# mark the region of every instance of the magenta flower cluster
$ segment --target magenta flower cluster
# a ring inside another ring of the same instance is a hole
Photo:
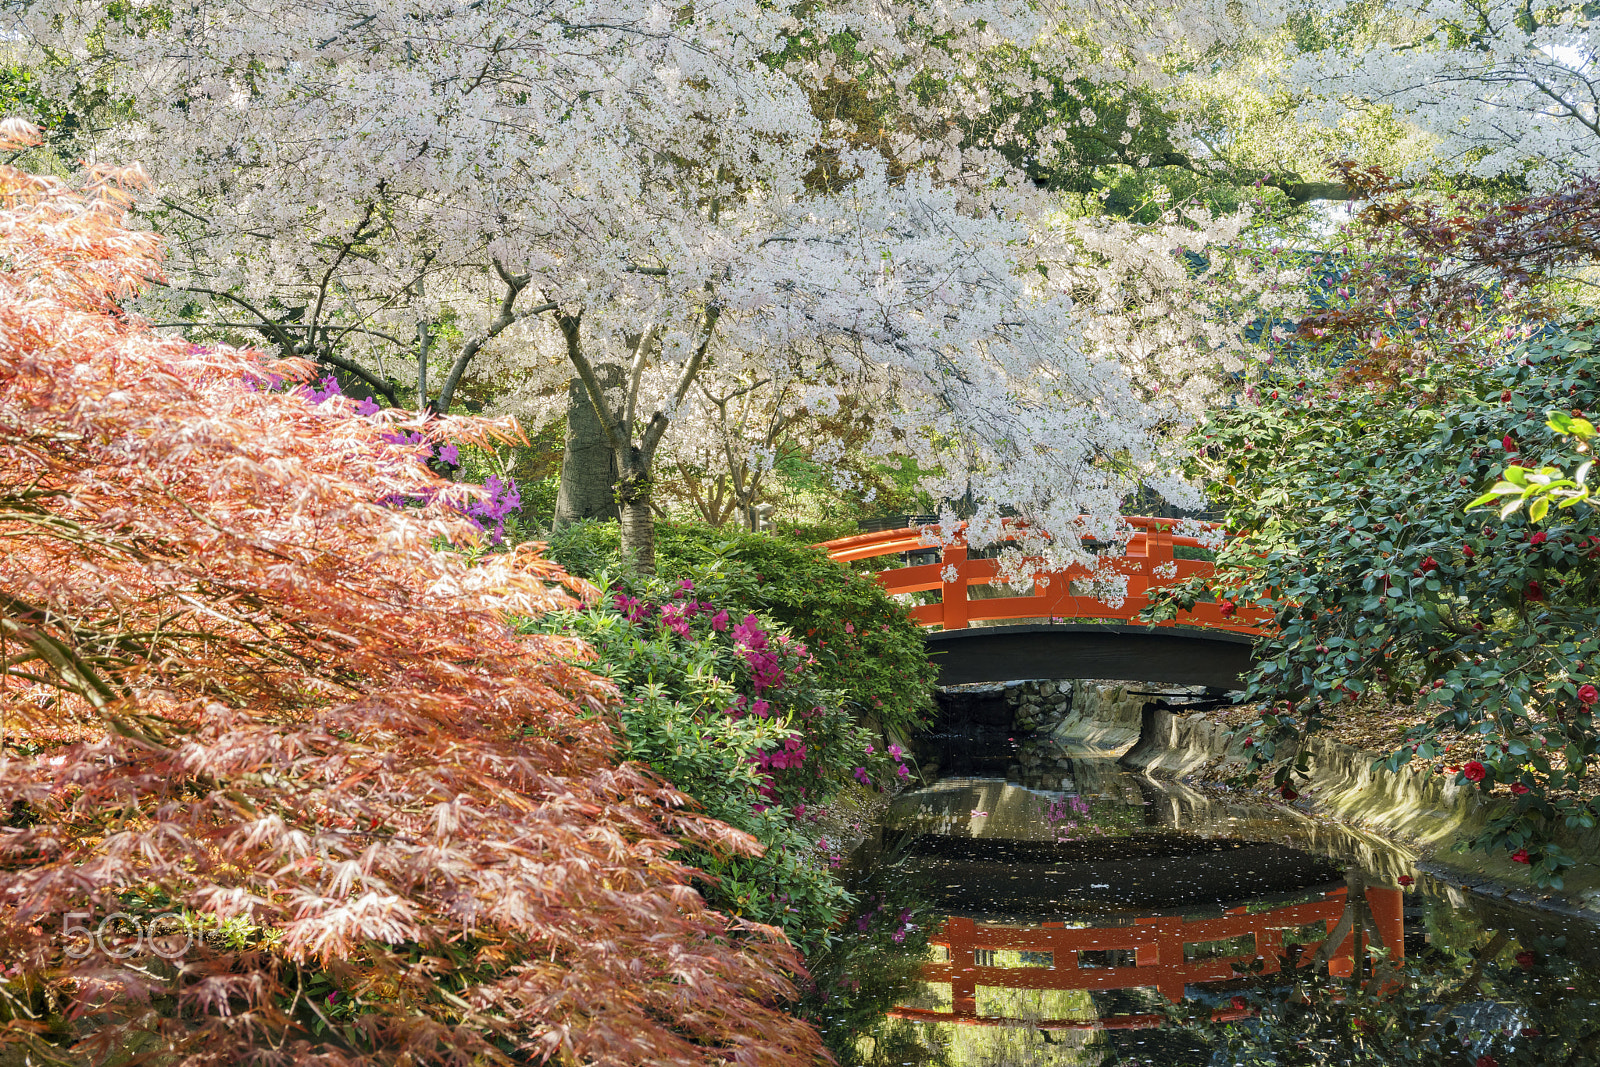
[[[751,670],[753,688],[758,694],[770,688],[783,687],[787,677],[783,663],[787,653],[792,652],[802,662],[810,662],[810,654],[803,643],[793,643],[784,635],[777,635],[774,642],[760,625],[756,617],[752,613],[732,629],[732,636],[739,653]]]
[[[469,502],[461,511],[482,531],[488,534],[492,545],[503,542],[506,519],[521,506],[520,492],[514,480],[491,475],[484,484],[488,498]],[[459,449],[454,443],[432,444],[419,432],[397,432],[381,435],[386,443],[415,448],[419,462],[427,463],[436,460],[453,468],[460,463]],[[330,374],[313,383],[299,385],[294,391],[314,405],[345,396],[337,378]],[[361,400],[353,407],[356,414],[369,418],[383,409],[369,397]],[[387,498],[384,502],[396,507],[414,502]],[[282,379],[272,375],[268,380],[268,388],[281,385]],[[256,383],[246,381],[247,388],[258,388]]]
[[[898,918],[891,918],[890,925],[893,929],[891,940],[897,944],[904,942],[909,932],[916,928],[912,921],[914,911],[907,909],[899,914]],[[880,913],[893,917],[893,911],[886,911],[887,899],[880,896],[876,905],[869,910],[863,912],[857,917],[856,924],[858,932],[867,933]]]
[[[761,751],[756,760],[757,766],[763,771],[798,769],[804,765],[808,750],[799,736],[791,735],[785,742],[781,749],[774,751]]]
[[[767,627],[754,613],[732,618],[728,610],[696,595],[693,581],[683,580],[670,589],[665,602],[653,602],[623,590],[613,592],[609,603],[632,624],[686,641],[719,641],[743,667],[736,687],[741,689],[721,712],[730,719],[784,720],[797,726],[778,746],[755,753],[748,761],[759,776],[757,811],[778,804],[792,804],[796,819],[821,811],[807,794],[827,764],[829,747],[842,743],[834,735],[833,715],[813,699],[806,699],[805,673],[814,660],[806,644]],[[866,774],[864,767],[857,772],[858,781]],[[892,752],[898,760],[901,754],[897,745]],[[909,774],[902,765],[901,776]]]
[[[678,584],[672,602],[657,606],[648,604],[635,597],[620,592],[613,595],[613,604],[629,621],[638,624],[658,617],[662,626],[681,637],[690,637],[692,619],[702,615],[707,616],[711,630],[720,632],[728,630],[728,612],[724,609],[712,613],[713,603],[686,598],[693,590],[693,583],[687,579]]]
[[[904,761],[905,752],[899,744],[890,744],[887,748],[887,753],[895,762],[895,773],[897,778],[904,782],[909,779],[910,771]],[[870,776],[866,768],[857,766],[852,773],[854,777],[861,785],[868,786],[872,784]],[[867,755],[872,755],[876,749],[869,743],[865,749]]]

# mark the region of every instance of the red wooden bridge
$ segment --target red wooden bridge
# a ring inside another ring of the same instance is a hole
[[[1082,990],[1153,987],[1174,1004],[1182,1000],[1189,985],[1237,980],[1242,970],[1259,965],[1259,974],[1276,974],[1285,964],[1285,933],[1296,932],[1302,947],[1298,965],[1308,965],[1354,903],[1344,885],[1326,891],[1320,899],[1254,912],[1241,905],[1218,917],[1197,919],[1163,915],[1138,918],[1133,925],[1075,929],[1056,922],[1030,927],[978,923],[969,918],[950,917],[930,942],[947,950],[948,961],[924,964],[921,980],[952,985],[951,1011],[896,1007],[890,1014],[908,1020],[996,1026],[1017,1025],[1053,1030],[1153,1028],[1167,1023],[1161,1014],[1114,1015],[1098,1019],[1017,1020],[977,1014],[978,986],[1013,989]],[[1392,961],[1404,957],[1403,894],[1393,887],[1366,886],[1364,896],[1375,929]],[[1363,923],[1352,922],[1351,931],[1327,957],[1329,974],[1345,978],[1355,974]],[[994,967],[995,950],[1014,950],[1049,959],[1049,966]],[[1116,952],[1132,962],[1119,966],[1091,966],[1082,954],[1088,953]],[[1220,944],[1236,949],[1248,938],[1248,950],[1198,958],[1187,950]],[[1223,1009],[1212,1016],[1220,1021],[1254,1014],[1249,1009]]]
[[[869,533],[827,541],[822,546],[831,558],[843,564],[937,550],[939,561],[888,567],[875,573],[876,580],[890,595],[938,592],[938,601],[912,606],[912,615],[930,631],[929,646],[941,668],[940,684],[1046,677],[1101,677],[1237,688],[1239,676],[1250,667],[1250,645],[1273,625],[1270,612],[1220,601],[1197,603],[1172,619],[1152,624],[1137,621],[1157,590],[1214,573],[1210,561],[1177,557],[1178,547],[1203,548],[1223,531],[1214,524],[1185,523],[1212,536],[1175,533],[1179,520],[1127,516],[1132,533],[1122,555],[1102,558],[1097,572],[1082,564],[1059,571],[1035,570],[1029,591],[1019,593],[1001,582],[999,560],[971,555],[958,529],[952,543],[943,546],[940,526],[915,526]],[[1112,604],[1087,592],[1083,586],[1109,574],[1126,579],[1126,595]],[[990,587],[1003,595],[973,597],[979,587]]]

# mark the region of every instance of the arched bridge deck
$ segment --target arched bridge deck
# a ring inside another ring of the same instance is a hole
[[[1080,590],[1096,576],[1081,564],[1062,572],[1035,572],[1031,592],[1019,594],[999,581],[999,561],[971,556],[958,534],[953,545],[929,547],[941,534],[937,526],[880,531],[824,542],[829,557],[845,564],[891,556],[903,561],[938,552],[938,561],[888,567],[877,572],[874,578],[890,594],[939,592],[939,601],[912,607],[912,615],[930,631],[926,638],[944,685],[1026,678],[1102,677],[1234,689],[1251,665],[1253,640],[1271,628],[1271,614],[1251,606],[1203,601],[1172,619],[1151,625],[1136,620],[1160,588],[1213,573],[1211,562],[1177,557],[1178,547],[1205,547],[1202,537],[1176,533],[1178,520],[1132,517],[1125,520],[1133,531],[1123,555],[1105,560],[1101,569],[1126,578],[1126,596],[1113,604]],[[983,595],[991,589],[1012,595]],[[1202,523],[1213,536],[1221,530]]]

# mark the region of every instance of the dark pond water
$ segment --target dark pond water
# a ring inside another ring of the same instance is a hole
[[[898,797],[855,874],[859,906],[837,947],[817,965],[812,1008],[840,1062],[889,1065],[1203,1065],[1390,1064],[1600,1067],[1600,929],[1579,919],[1467,892],[1423,871],[1406,849],[1278,807],[1120,771],[1112,760],[1054,752],[1024,775],[1011,752],[976,762],[966,752],[964,774]]]

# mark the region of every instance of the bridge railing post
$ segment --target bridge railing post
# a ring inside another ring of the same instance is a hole
[[[1385,886],[1369,885],[1365,889],[1366,899],[1376,928],[1391,961],[1403,960],[1405,954],[1404,939],[1404,894],[1400,889]]]
[[[1176,558],[1174,537],[1171,524],[1157,520],[1150,523],[1146,530],[1146,559],[1141,574],[1130,583],[1129,593],[1148,599],[1151,588],[1163,584],[1174,576]]]
[[[947,545],[943,550],[941,558],[942,571],[941,575],[942,617],[944,630],[964,628],[968,627],[969,611],[967,596],[968,581],[964,573],[969,551],[965,544]],[[948,579],[953,572],[954,582]]]
[[[1255,953],[1262,962],[1262,973],[1277,973],[1281,967],[1281,958],[1284,952],[1283,929],[1266,928],[1255,931]]]
[[[1183,999],[1185,986],[1184,921],[1180,916],[1139,917],[1134,923],[1148,939],[1134,950],[1136,967],[1154,969],[1154,983],[1159,992],[1171,1002],[1178,1003]]]
[[[951,916],[945,921],[943,933],[948,949],[952,987],[952,1013],[959,1017],[975,1017],[977,1012],[976,997],[976,924],[969,918]]]

